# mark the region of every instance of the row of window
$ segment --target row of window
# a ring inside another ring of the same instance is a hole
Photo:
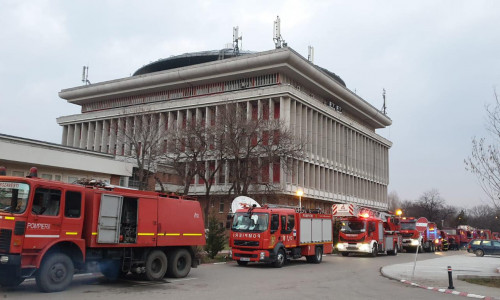
[[[243,89],[260,87],[265,86],[279,84],[280,80],[279,73],[272,73],[274,74],[269,74],[215,83],[177,89],[163,91],[134,96],[122,97],[115,99],[99,101],[91,103],[82,104],[82,113],[93,111],[133,105],[137,105],[161,101],[170,100],[193,97],[234,91]]]

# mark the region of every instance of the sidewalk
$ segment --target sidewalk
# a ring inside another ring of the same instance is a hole
[[[500,288],[494,288],[468,283],[457,278],[464,276],[500,277],[497,268],[500,268],[500,257],[496,256],[477,257],[464,251],[460,251],[453,255],[434,258],[427,258],[428,254],[419,254],[416,265],[415,270],[413,275],[414,261],[405,263],[386,266],[381,268],[381,273],[386,277],[419,287],[446,293],[459,294],[459,295],[482,299],[500,299]],[[451,265],[453,272],[453,285],[455,289],[448,290],[449,283],[447,267]]]

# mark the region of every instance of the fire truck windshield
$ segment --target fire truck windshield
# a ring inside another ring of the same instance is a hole
[[[366,222],[364,221],[342,221],[342,226],[341,231],[345,233],[361,233],[366,231]]]
[[[416,230],[416,222],[402,222],[400,223],[401,229],[402,230]]]
[[[23,213],[26,209],[27,204],[29,195],[30,188],[28,184],[24,183],[12,182],[6,182],[0,181],[0,212],[8,212],[12,213],[19,214]]]
[[[254,213],[250,214],[246,213],[236,213],[233,219],[232,229],[233,231],[248,232],[250,231],[255,232],[261,232],[267,230],[269,222],[269,214],[265,213]]]

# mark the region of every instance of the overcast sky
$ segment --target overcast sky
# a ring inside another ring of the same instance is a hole
[[[82,65],[89,65],[89,80],[94,83],[126,77],[142,66],[158,59],[189,52],[220,49],[232,41],[232,27],[239,26],[244,50],[261,51],[273,49],[273,21],[280,15],[282,36],[290,47],[306,57],[309,44],[315,48],[315,63],[339,75],[348,87],[377,108],[382,108],[382,89],[386,88],[388,113],[394,124],[378,133],[394,142],[390,152],[390,191],[396,191],[402,200],[415,200],[425,191],[436,188],[449,204],[470,208],[487,202],[474,177],[465,170],[463,161],[470,154],[472,136],[486,136],[484,106],[494,101],[493,89],[500,86],[500,1],[461,1],[457,0],[441,1],[386,1],[382,0],[366,1],[298,1],[79,1],[34,1],[0,0],[0,102],[1,108],[0,133],[52,142],[61,143],[62,129],[56,123],[56,117],[80,113],[80,108],[58,97],[59,90],[81,85]]]

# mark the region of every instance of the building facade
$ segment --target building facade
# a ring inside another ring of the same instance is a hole
[[[129,177],[132,176],[133,164],[123,160],[117,160],[114,155],[65,146],[47,142],[7,135],[0,134],[0,166],[5,167],[9,176],[16,176],[23,177],[29,175],[29,171],[31,167],[37,167],[38,171],[38,176],[45,179],[71,183],[83,178],[100,180],[115,185],[127,185]]]
[[[147,114],[151,116],[150,120],[174,129],[190,119],[205,120],[208,127],[217,116],[220,107],[226,103],[235,102],[244,107],[248,113],[281,120],[298,136],[308,140],[305,159],[292,161],[293,171],[287,173],[274,165],[269,165],[269,176],[265,177],[279,187],[281,203],[296,205],[299,199],[295,194],[298,189],[303,190],[302,205],[308,207],[330,207],[332,203],[354,203],[364,206],[382,209],[388,208],[387,187],[389,183],[389,149],[392,143],[376,133],[376,129],[388,127],[392,121],[384,114],[348,89],[338,76],[313,64],[290,48],[285,48],[265,52],[230,55],[225,51],[186,54],[152,63],[140,69],[130,77],[62,90],[58,95],[69,102],[82,107],[82,114],[58,117],[57,121],[63,127],[62,144],[69,146],[105,153],[128,156],[131,150],[125,138],[127,130],[134,130],[134,126]],[[217,178],[213,193],[227,193],[227,169],[223,169]],[[195,195],[204,195],[204,185],[195,180],[190,192]],[[219,212],[226,203],[220,202]]]

